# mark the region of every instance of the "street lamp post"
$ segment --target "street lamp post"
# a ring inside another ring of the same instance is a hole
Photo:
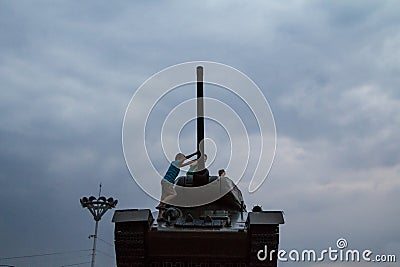
[[[97,198],[93,196],[87,197],[82,197],[80,200],[81,205],[83,208],[87,208],[93,216],[93,217],[95,221],[95,229],[92,253],[91,267],[94,267],[96,250],[97,235],[98,227],[98,223],[101,219],[104,214],[110,209],[115,208],[119,200],[115,200],[111,197],[107,199],[103,196],[102,195],[101,197],[99,192],[99,197]]]

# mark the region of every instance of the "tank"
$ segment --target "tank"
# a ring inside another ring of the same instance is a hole
[[[210,176],[206,168],[201,169],[200,165],[204,165],[204,159],[198,157],[200,171],[190,175],[180,176],[175,180],[177,197],[186,198],[183,189],[211,185],[210,190],[217,190],[227,193],[207,204],[197,206],[169,205],[163,212],[163,221],[156,221],[158,212],[150,209],[134,209],[116,210],[112,220],[115,224],[114,236],[117,267],[145,266],[160,267],[200,267],[277,266],[277,254],[279,243],[279,225],[284,223],[283,211],[263,211],[260,206],[253,207],[251,211],[247,210],[241,191],[229,177]],[[204,151],[204,127],[202,101],[203,88],[202,79],[202,68],[198,66],[197,71],[198,120],[197,125],[197,143],[199,151]],[[272,257],[264,258],[266,250],[270,253],[273,249]]]

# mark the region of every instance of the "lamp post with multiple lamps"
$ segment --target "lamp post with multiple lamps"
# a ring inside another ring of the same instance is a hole
[[[92,253],[91,267],[94,267],[96,250],[97,235],[98,229],[98,223],[101,219],[104,214],[110,209],[115,208],[119,200],[115,200],[111,197],[107,199],[103,196],[100,196],[101,190],[101,185],[100,183],[100,188],[99,197],[97,198],[93,196],[87,197],[82,197],[80,200],[81,205],[83,208],[87,208],[93,216],[93,217],[95,221],[95,231],[94,235],[89,237],[94,237]]]

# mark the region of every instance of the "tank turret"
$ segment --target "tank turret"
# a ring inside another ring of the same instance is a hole
[[[277,254],[279,242],[279,225],[284,223],[283,211],[263,211],[260,205],[248,213],[241,191],[230,178],[223,176],[210,176],[209,172],[205,167],[204,158],[203,71],[203,67],[197,67],[197,136],[198,162],[198,170],[191,175],[180,176],[175,181],[177,197],[173,204],[167,206],[162,214],[163,220],[157,222],[157,211],[153,212],[149,209],[136,209],[116,210],[112,220],[115,224],[114,235],[117,267],[139,266],[166,267],[217,267],[227,266],[231,267],[260,266],[277,266]],[[199,193],[226,192],[209,203],[198,205],[181,205],[178,203],[186,203],[187,198],[193,197],[192,191],[186,191],[191,188],[207,188]],[[266,245],[269,251],[275,250],[271,258],[260,260],[259,253],[264,251]]]

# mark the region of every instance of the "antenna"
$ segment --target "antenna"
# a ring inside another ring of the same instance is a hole
[[[100,181],[99,188],[99,196],[98,197],[100,198],[102,186],[102,184]]]

